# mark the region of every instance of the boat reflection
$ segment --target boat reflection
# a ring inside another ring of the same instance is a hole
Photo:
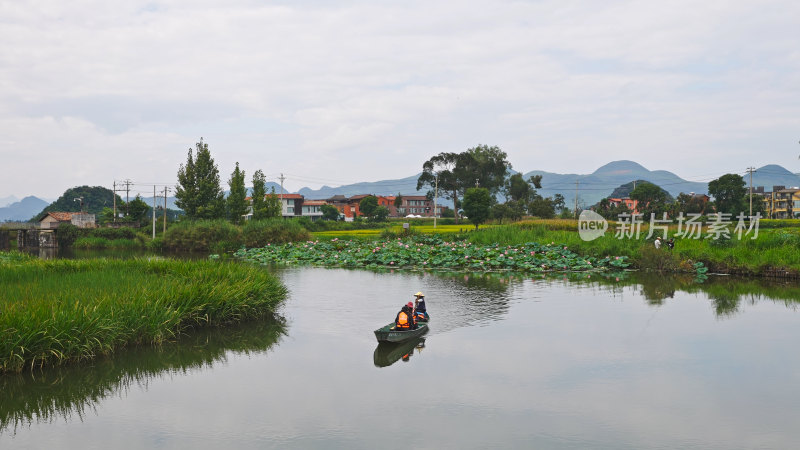
[[[402,359],[405,362],[409,361],[415,350],[419,353],[425,348],[425,338],[421,337],[398,343],[393,343],[383,342],[379,343],[374,352],[373,359],[375,366],[380,368],[389,366]]]

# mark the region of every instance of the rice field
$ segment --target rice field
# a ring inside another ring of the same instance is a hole
[[[120,260],[93,259],[89,260],[38,260],[11,253],[0,253],[0,360],[0,372],[16,372],[86,360],[111,353],[125,346],[158,344],[173,340],[190,328],[221,325],[264,317],[271,314],[287,294],[285,287],[272,275],[255,266],[204,260],[200,261],[181,261],[157,258]]]

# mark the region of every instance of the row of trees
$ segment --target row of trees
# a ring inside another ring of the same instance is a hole
[[[249,211],[250,205],[246,199],[247,191],[245,184],[245,171],[240,169],[238,161],[228,181],[229,192],[226,198],[220,184],[219,171],[206,143],[201,138],[194,151],[189,148],[186,165],[182,164],[178,171],[178,184],[176,188],[176,205],[184,211],[188,219],[213,219],[226,218],[236,224],[240,224]],[[261,170],[256,170],[252,178],[252,218],[257,220],[281,216],[282,207],[280,201],[273,188],[268,196],[266,190],[266,178]]]
[[[635,189],[629,193],[629,198],[638,201],[637,210],[648,218],[651,213],[659,216],[666,212],[670,217],[677,217],[680,213],[689,214],[705,214],[717,212],[729,214],[735,216],[743,212],[749,215],[750,209],[750,199],[749,192],[741,175],[735,174],[726,174],[708,183],[708,193],[714,197],[714,201],[707,201],[701,196],[695,196],[683,193],[674,199],[663,189],[649,182],[638,183]],[[607,197],[599,202],[597,211],[606,218],[616,218],[619,214],[631,212],[625,205],[612,205]],[[759,196],[754,196],[752,207],[752,214],[764,213],[764,206]]]

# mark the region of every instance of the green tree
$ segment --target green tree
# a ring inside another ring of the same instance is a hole
[[[541,188],[541,175],[532,176],[526,181],[521,173],[517,173],[510,176],[506,183],[506,195],[507,199],[515,201],[522,201],[527,202],[533,199],[535,193],[535,189]]]
[[[565,199],[563,195],[559,193],[556,193],[553,197],[553,205],[554,209],[558,212],[562,212],[567,209],[566,208]]]
[[[279,197],[275,192],[275,188],[272,186],[270,194],[267,195],[265,202],[265,208],[266,218],[278,217],[282,217],[282,208],[281,201]]]
[[[359,210],[361,214],[369,218],[373,218],[375,211],[378,207],[378,202],[377,197],[371,195],[361,199],[359,203]]]
[[[370,218],[371,221],[376,222],[381,222],[387,219],[389,215],[389,209],[382,205],[375,208],[372,215]]]
[[[555,210],[552,198],[545,198],[537,194],[531,201],[528,206],[528,211],[530,215],[544,219],[555,218]]]
[[[178,184],[176,188],[176,205],[185,211],[187,218],[192,219],[209,219],[222,218],[225,213],[225,205],[224,194],[220,186],[219,171],[208,149],[208,144],[203,142],[202,137],[196,145],[196,151],[194,156],[190,148],[186,165],[181,165],[178,172]]]
[[[255,170],[252,180],[253,187],[252,190],[252,204],[253,220],[261,220],[267,218],[266,201],[266,178],[261,170]]]
[[[335,207],[331,205],[326,204],[321,206],[322,216],[323,220],[327,220],[334,221],[339,220],[340,215],[340,211]]]
[[[495,196],[505,184],[507,173],[512,166],[507,160],[507,154],[496,146],[479,145],[458,155],[455,172],[462,193],[474,186],[485,188],[489,191],[491,196]]]
[[[150,207],[138,194],[134,199],[129,202],[127,206],[128,214],[125,221],[136,222],[143,224],[148,222],[147,216],[150,210]]]
[[[463,201],[463,209],[464,213],[468,218],[470,222],[474,224],[477,230],[480,224],[484,223],[489,217],[493,200],[489,189],[480,187],[474,187],[466,190]]]
[[[503,219],[512,219],[515,214],[514,210],[510,207],[508,203],[496,203],[491,208],[491,212],[490,217],[498,221],[499,225],[503,223]]]
[[[460,186],[459,181],[455,174],[455,168],[459,158],[459,154],[450,152],[443,152],[427,160],[423,165],[423,170],[418,179],[416,189],[419,190],[425,186],[429,187],[428,196],[433,199],[434,193],[438,186],[438,195],[445,198],[453,201],[454,211],[458,211],[458,202]],[[455,223],[458,224],[458,214],[454,212]]]
[[[394,200],[393,205],[398,209],[402,207],[403,197],[400,193],[398,193]]]
[[[647,217],[651,214],[660,214],[666,211],[667,205],[668,193],[658,186],[648,182],[637,184],[636,188],[630,194],[630,198],[638,201],[636,209]]]
[[[225,203],[228,219],[235,224],[241,224],[248,211],[248,205],[246,199],[245,172],[241,170],[237,161],[235,167],[228,182],[229,189],[229,193]]]
[[[739,174],[725,174],[719,178],[711,181],[708,185],[708,189],[709,195],[713,196],[717,212],[731,214],[735,216],[741,212],[749,212],[749,202],[748,191],[746,187],[744,179]]]

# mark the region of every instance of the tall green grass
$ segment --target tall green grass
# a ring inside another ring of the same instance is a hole
[[[658,252],[654,252],[653,239],[646,239],[646,228],[638,238],[627,238],[619,239],[614,236],[613,224],[604,236],[591,241],[583,241],[575,228],[571,229],[558,221],[554,221],[552,226],[546,221],[537,221],[541,223],[520,223],[483,229],[468,235],[471,242],[482,244],[498,243],[505,245],[518,245],[526,242],[559,243],[582,255],[598,257],[615,256],[628,256],[636,268],[668,271],[675,270],[691,270],[693,262],[702,262],[713,271],[754,275],[771,275],[783,270],[793,276],[800,273],[800,230],[787,228],[761,229],[756,240],[744,235],[740,241],[735,235],[729,240],[697,239],[677,239],[674,250],[668,250],[664,247]]]
[[[277,279],[261,269],[247,265],[209,261],[184,261],[160,259],[106,260],[17,260],[0,258],[0,366],[0,372],[18,372],[27,369],[89,359],[97,355],[111,353],[122,346],[142,344],[156,344],[174,339],[188,328],[229,323],[262,317],[273,311],[286,295],[286,289]]]

